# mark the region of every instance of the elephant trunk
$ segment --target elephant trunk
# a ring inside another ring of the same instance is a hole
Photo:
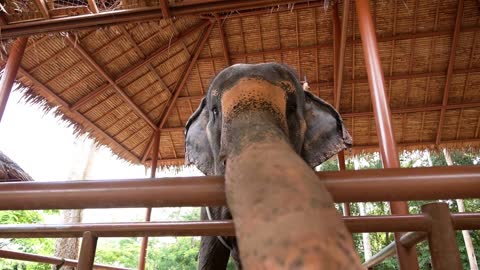
[[[265,112],[256,111],[254,114],[244,115],[231,120],[225,130],[225,135],[230,143],[226,148],[231,150],[225,154],[226,162],[226,193],[229,207],[233,216],[239,244],[241,260],[246,269],[362,269],[358,258],[354,252],[351,237],[334,206],[331,196],[312,170],[293,149],[283,128],[278,125],[276,118]]]

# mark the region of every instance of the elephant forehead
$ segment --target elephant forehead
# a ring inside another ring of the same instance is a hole
[[[233,86],[229,89],[224,91],[221,98],[223,116],[229,117],[227,116],[234,111],[243,110],[260,110],[267,109],[267,107],[273,108],[278,113],[279,113],[285,117],[287,92],[280,86],[283,84],[273,84],[264,80],[253,78],[244,78],[240,80]]]

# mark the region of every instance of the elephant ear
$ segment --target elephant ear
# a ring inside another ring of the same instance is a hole
[[[206,99],[203,98],[199,106],[187,122],[185,134],[185,152],[186,150],[185,159],[186,165],[194,164],[196,167],[206,175],[213,175],[214,165],[213,160],[213,156],[208,138],[206,129],[209,118],[208,111],[206,107]]]
[[[312,167],[317,166],[327,160],[334,155],[343,150],[352,146],[352,139],[345,127],[339,113],[329,104],[305,90],[305,112],[304,116],[306,123],[306,131],[302,151],[302,155],[305,161]]]

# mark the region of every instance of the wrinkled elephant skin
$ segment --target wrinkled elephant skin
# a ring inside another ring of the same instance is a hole
[[[332,199],[322,183],[311,169],[351,144],[351,140],[337,112],[329,105],[308,92],[304,92],[293,72],[284,65],[269,63],[254,65],[241,64],[230,67],[221,72],[212,82],[206,97],[187,124],[186,141],[186,163],[193,163],[206,174],[225,175],[227,200],[230,211],[222,207],[210,208],[214,219],[225,219],[233,216],[238,244],[234,238],[203,237],[199,258],[199,269],[225,269],[229,254],[235,259],[238,268],[253,269],[362,269],[358,256],[354,253],[351,237],[334,207]],[[202,210],[202,218],[207,219],[206,211]],[[231,251],[219,241],[230,245]]]

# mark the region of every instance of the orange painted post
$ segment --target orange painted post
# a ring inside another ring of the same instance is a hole
[[[462,270],[462,265],[460,257],[459,248],[457,242],[450,212],[446,203],[430,203],[422,206],[422,212],[432,219],[431,230],[428,235],[428,240],[434,270]]]
[[[96,251],[97,241],[99,239],[90,232],[91,231],[87,231],[83,233],[83,235],[81,247],[78,264],[78,270],[89,270],[93,269],[95,253]]]
[[[384,86],[384,75],[381,67],[375,30],[368,0],[355,0],[358,18],[364,56],[367,72],[375,118],[377,131],[380,147],[380,151],[384,168],[399,168],[400,166],[396,144],[393,132],[390,108],[388,103]],[[405,270],[419,269],[417,254],[415,249],[408,249],[400,244],[401,233],[396,233],[395,238],[397,249],[397,256],[399,261],[400,269]],[[390,202],[391,214],[408,214],[408,206],[406,202]]]
[[[152,158],[151,177],[152,179],[156,177],[156,172],[158,164],[159,143],[160,137],[160,132],[157,128],[156,132],[155,130],[153,148]],[[145,270],[147,252],[148,246],[148,237],[144,237],[142,238],[141,247],[139,261],[138,269],[141,270]],[[151,216],[152,208],[148,207],[150,208],[147,208],[145,220],[147,222],[151,221]]]
[[[27,37],[21,37],[16,40],[12,46],[10,52],[4,71],[3,75],[0,82],[0,121],[1,121],[8,99],[20,65],[26,46],[28,39]]]

